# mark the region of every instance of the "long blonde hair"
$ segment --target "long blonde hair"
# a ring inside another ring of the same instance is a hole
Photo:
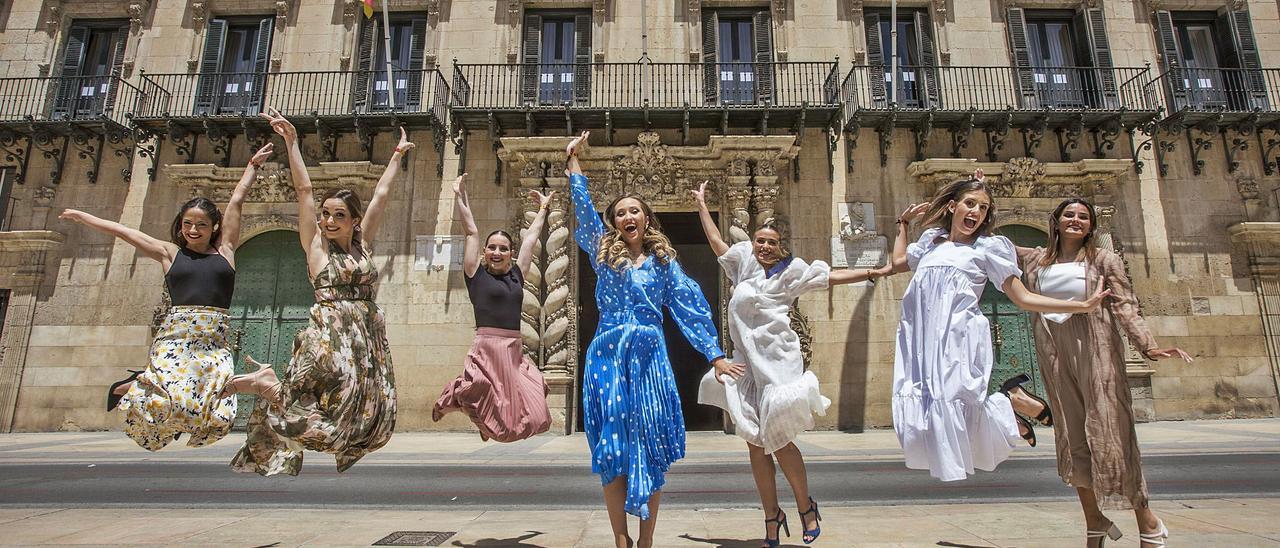
[[[641,197],[634,195],[623,195],[612,201],[606,210],[609,229],[602,235],[597,255],[595,259],[597,263],[619,271],[623,270],[630,262],[627,245],[620,231],[614,224],[614,213],[619,202],[629,198],[638,202],[647,219],[646,227],[642,242],[642,248],[646,254],[652,256],[664,265],[669,263],[676,258],[676,252],[670,241],[661,230],[661,225],[649,206]]]

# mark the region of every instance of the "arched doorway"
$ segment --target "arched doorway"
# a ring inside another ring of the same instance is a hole
[[[291,355],[295,334],[307,325],[309,308],[314,302],[314,294],[308,278],[305,257],[296,232],[285,230],[265,232],[249,240],[236,250],[237,275],[234,296],[230,312],[237,374],[245,371],[244,355],[248,355],[260,362],[273,364],[277,374],[282,375]],[[243,424],[251,409],[251,397],[242,395],[239,400],[237,423]]]
[[[995,356],[996,360],[990,380],[990,391],[997,390],[1005,379],[1024,372],[1033,379],[1035,392],[1044,395],[1043,380],[1036,360],[1035,343],[1030,314],[1014,305],[1010,299],[989,282],[980,301],[981,309],[990,321]],[[999,228],[998,233],[1010,239],[1016,246],[1031,247],[1044,246],[1046,239],[1046,233],[1034,227],[1023,225],[1006,225]]]

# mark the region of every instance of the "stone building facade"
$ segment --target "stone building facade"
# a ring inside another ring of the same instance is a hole
[[[195,194],[225,202],[253,148],[274,137],[256,115],[265,105],[281,109],[299,126],[316,187],[351,187],[367,198],[403,126],[418,145],[396,187],[375,251],[399,389],[401,430],[470,429],[458,415],[434,425],[429,407],[445,382],[457,373],[472,336],[472,315],[460,270],[461,230],[453,218],[451,179],[466,171],[480,230],[521,227],[532,217],[531,188],[560,190],[526,285],[522,330],[527,352],[548,377],[556,432],[577,431],[579,357],[594,327],[591,269],[573,243],[562,152],[570,134],[589,128],[593,138],[583,157],[598,207],[624,190],[648,197],[710,301],[723,308],[729,290],[702,238],[688,190],[709,179],[722,231],[737,242],[770,215],[790,218],[796,254],[855,268],[883,263],[896,212],[931,195],[937,186],[982,167],[995,186],[999,230],[1024,245],[1043,242],[1048,213],[1063,197],[1084,196],[1100,206],[1100,243],[1122,252],[1149,324],[1162,345],[1178,345],[1196,356],[1195,363],[1129,361],[1129,379],[1142,420],[1275,416],[1280,350],[1280,22],[1275,2],[1256,0],[902,0],[893,26],[887,0],[681,0],[670,2],[547,0],[388,0],[390,14],[366,19],[357,0],[12,0],[0,3],[0,282],[4,318],[0,346],[0,432],[119,428],[119,419],[101,410],[104,387],[144,361],[155,320],[165,309],[161,268],[126,244],[56,219],[62,208],[79,208],[162,237],[179,204]],[[848,429],[889,426],[894,332],[907,275],[806,295],[796,318],[814,371],[834,406],[818,427]],[[260,174],[245,208],[234,319],[237,352],[283,365],[311,298],[295,236],[298,219],[287,167],[279,156]],[[999,375],[1036,368],[1026,317],[990,288],[982,305],[995,320]],[[674,360],[690,429],[720,429],[721,415],[692,402],[704,365],[677,347]]]

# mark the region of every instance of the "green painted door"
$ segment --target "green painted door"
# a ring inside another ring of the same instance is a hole
[[[990,391],[998,390],[1003,381],[1020,373],[1026,373],[1033,381],[1033,388],[1037,394],[1044,395],[1043,379],[1036,360],[1035,344],[1030,313],[1021,310],[1000,290],[988,282],[980,302],[981,309],[989,320],[996,362],[990,380]],[[1044,232],[1032,227],[1021,225],[1008,225],[1000,228],[999,232],[1020,246],[1031,247],[1044,246],[1046,236]]]
[[[272,364],[278,375],[282,375],[289,362],[295,334],[307,325],[309,308],[314,302],[313,290],[308,279],[305,258],[296,231],[271,231],[253,238],[238,248],[236,253],[237,273],[235,291],[230,312],[237,374],[246,371],[244,356],[251,356],[259,362]],[[252,398],[242,394],[239,398],[237,424],[242,425],[251,410]]]

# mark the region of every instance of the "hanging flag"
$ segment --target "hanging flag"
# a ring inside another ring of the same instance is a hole
[[[366,18],[372,18],[374,11],[374,0],[363,0],[363,10]]]

